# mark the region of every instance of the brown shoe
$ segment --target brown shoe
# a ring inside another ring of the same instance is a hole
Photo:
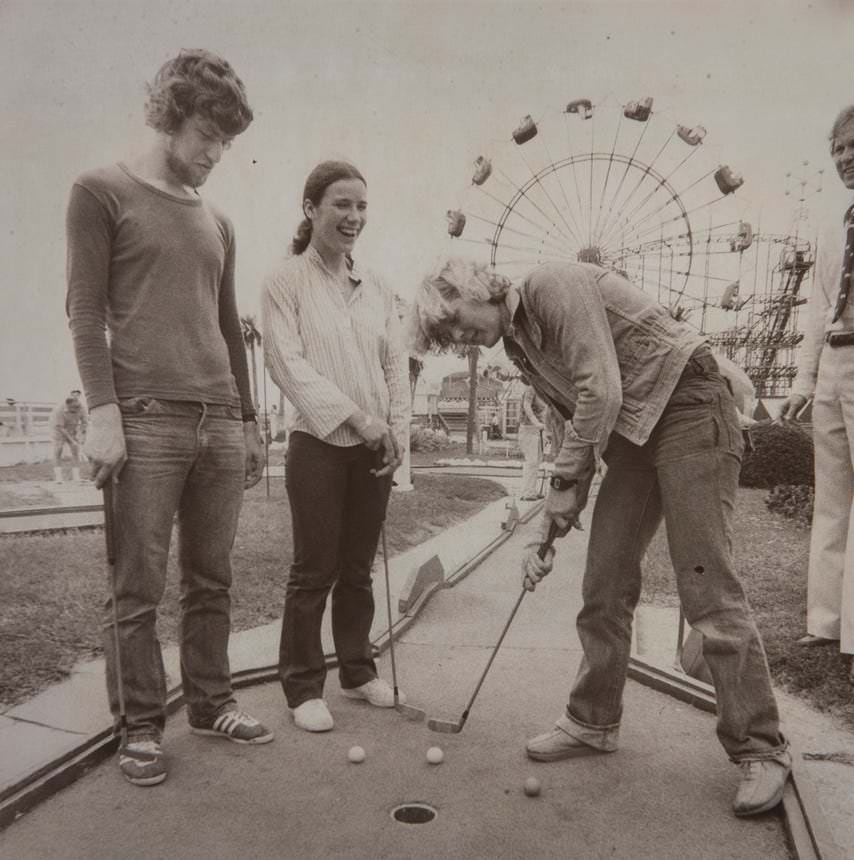
[[[771,810],[781,802],[787,781],[791,771],[791,755],[785,752],[772,759],[747,759],[739,762],[742,772],[741,779],[733,805],[735,814],[741,817],[755,815]]]
[[[807,634],[796,640],[796,645],[803,647],[811,647],[829,645],[837,642],[840,640],[818,636],[811,634]]]

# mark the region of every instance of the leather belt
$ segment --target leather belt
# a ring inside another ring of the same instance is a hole
[[[828,332],[825,336],[825,341],[830,347],[834,347],[854,345],[854,331],[847,331],[843,332]]]

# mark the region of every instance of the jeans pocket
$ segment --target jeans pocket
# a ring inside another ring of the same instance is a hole
[[[740,460],[743,455],[745,447],[745,438],[741,428],[731,395],[720,395],[716,417],[721,448],[734,455]]]

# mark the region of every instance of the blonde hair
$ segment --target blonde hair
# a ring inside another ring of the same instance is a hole
[[[409,327],[409,347],[415,354],[422,354],[431,350],[439,352],[445,351],[454,345],[450,331],[456,320],[456,314],[450,303],[460,300],[499,304],[504,301],[511,284],[508,278],[495,272],[489,265],[459,258],[443,259],[425,276],[416,292],[410,312]]]

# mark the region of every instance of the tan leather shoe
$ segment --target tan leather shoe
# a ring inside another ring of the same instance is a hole
[[[818,636],[811,634],[807,634],[797,639],[796,644],[802,647],[811,647],[829,645],[837,642],[840,640]]]
[[[558,722],[552,730],[537,736],[529,740],[526,745],[526,751],[529,758],[536,761],[549,762],[572,758],[596,755],[613,751],[599,749],[586,744],[564,731]]]
[[[741,770],[741,780],[733,804],[735,814],[742,817],[759,814],[770,810],[781,802],[787,781],[791,771],[791,755],[786,752],[773,759],[750,759],[739,762]]]

